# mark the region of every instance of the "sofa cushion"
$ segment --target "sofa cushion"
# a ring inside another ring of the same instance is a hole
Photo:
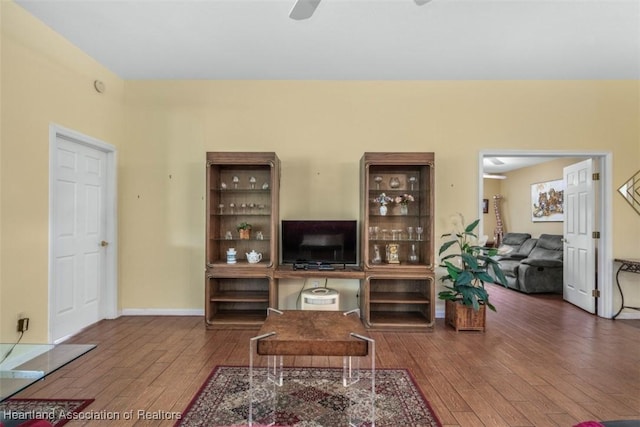
[[[514,252],[517,252],[522,244],[526,241],[532,237],[529,233],[505,233],[503,237],[501,245],[506,245],[512,247]]]
[[[536,247],[538,239],[532,238],[530,238],[523,243],[515,255],[524,258],[528,257],[532,250]]]
[[[538,238],[535,246],[527,258],[532,259],[561,260],[563,259],[563,248],[562,235],[553,235],[543,234]]]

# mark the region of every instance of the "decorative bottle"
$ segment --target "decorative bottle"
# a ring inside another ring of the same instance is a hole
[[[415,244],[411,244],[410,250],[408,256],[408,262],[414,264],[418,263],[418,256],[416,251]]]

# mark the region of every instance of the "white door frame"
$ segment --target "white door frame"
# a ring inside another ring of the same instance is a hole
[[[612,182],[612,153],[603,151],[582,151],[524,150],[484,150],[479,152],[479,161],[478,198],[477,203],[480,222],[480,233],[483,234],[483,222],[482,203],[484,186],[483,179],[483,157],[547,157],[551,160],[557,158],[589,157],[594,159],[594,163],[600,174],[600,180],[598,185],[599,193],[599,201],[596,206],[598,210],[598,221],[593,227],[600,232],[601,238],[596,242],[597,260],[597,287],[600,291],[600,296],[597,303],[597,312],[599,317],[611,318],[615,312],[613,294],[614,290],[613,267],[613,243],[612,228],[613,214],[612,209],[613,203],[610,183]]]
[[[106,248],[105,269],[105,289],[101,290],[100,309],[101,318],[112,319],[118,317],[117,300],[118,302],[117,265],[118,244],[117,239],[117,152],[114,146],[105,142],[70,129],[54,124],[50,124],[49,129],[49,254],[48,277],[48,293],[49,309],[48,341],[52,340],[53,311],[51,306],[53,279],[54,240],[52,233],[53,215],[53,206],[55,175],[54,161],[57,148],[57,141],[58,137],[104,152],[107,158],[106,218],[106,238],[109,244]],[[63,341],[68,337],[57,339],[55,343]]]

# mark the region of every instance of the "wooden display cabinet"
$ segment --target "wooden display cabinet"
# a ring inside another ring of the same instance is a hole
[[[271,295],[276,292],[272,279],[277,259],[280,162],[275,153],[269,152],[207,152],[206,157],[206,200],[205,293],[206,297],[205,316],[207,326],[211,328],[220,326],[227,327],[254,325],[259,326],[264,318],[268,304],[278,300]],[[262,260],[254,264],[248,263],[245,254],[254,251],[262,253]],[[243,223],[251,224],[249,237],[241,236],[238,226]],[[227,253],[231,247],[235,250],[235,263],[228,263]]]
[[[362,292],[364,318],[366,326],[380,328],[424,328],[434,325],[434,301],[435,297],[434,268],[433,214],[434,210],[434,153],[365,153],[361,160],[361,252],[365,276]],[[386,212],[380,211],[381,201],[386,196]],[[404,211],[400,199],[410,199]]]

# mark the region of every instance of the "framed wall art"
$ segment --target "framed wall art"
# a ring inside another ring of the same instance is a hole
[[[531,186],[531,214],[532,222],[560,222],[564,221],[564,181],[561,179],[533,184]]]
[[[487,199],[483,199],[482,201],[482,205],[483,213],[486,214],[489,212],[489,200]]]

